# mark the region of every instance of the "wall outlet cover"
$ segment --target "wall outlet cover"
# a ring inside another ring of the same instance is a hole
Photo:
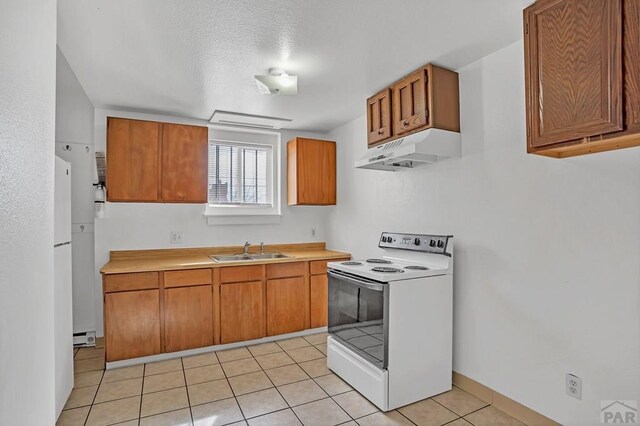
[[[182,233],[178,231],[172,231],[170,234],[170,243],[173,244],[181,244],[182,242]]]
[[[566,394],[579,400],[583,399],[582,398],[582,380],[577,376],[567,372],[565,381],[566,385]]]

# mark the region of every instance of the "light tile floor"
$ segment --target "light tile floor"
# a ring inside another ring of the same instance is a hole
[[[523,425],[515,419],[456,387],[451,391],[384,414],[326,367],[326,333],[304,337],[136,366],[104,371],[104,350],[100,341],[97,348],[75,349],[75,386],[56,425],[151,425],[155,426],[272,425],[346,425],[495,426]]]

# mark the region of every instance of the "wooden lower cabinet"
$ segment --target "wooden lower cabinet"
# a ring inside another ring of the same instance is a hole
[[[130,291],[105,294],[105,336],[107,352],[106,359],[109,362],[132,358],[159,354],[161,350],[160,317],[160,296],[158,289],[148,290]]]
[[[164,271],[154,271],[103,275],[106,361],[110,362],[223,344],[252,340],[327,326],[327,307],[328,284],[326,273],[328,260],[314,260],[228,267]]]
[[[305,314],[307,305],[308,291],[304,277],[293,277],[295,278],[273,279],[267,280],[267,335],[270,336],[300,331],[305,329]]]
[[[326,275],[314,275],[310,277],[310,323],[311,328],[314,328],[327,326],[328,322],[328,279]]]
[[[222,344],[248,340],[260,338],[265,336],[264,315],[264,285],[263,281],[254,281],[252,282],[242,282],[230,284],[224,284],[220,286],[220,339]]]
[[[213,345],[213,324],[212,285],[202,285],[200,286],[180,287],[165,289],[164,294],[164,322],[165,352],[171,352]]]

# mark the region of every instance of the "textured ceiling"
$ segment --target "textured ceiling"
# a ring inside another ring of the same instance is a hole
[[[96,107],[160,113],[208,120],[215,109],[294,119],[289,128],[304,130],[328,131],[364,113],[364,101],[369,96],[418,66],[431,61],[455,70],[521,38],[522,2],[511,0],[200,0],[58,0],[58,44],[88,95]],[[253,80],[253,74],[266,74],[268,67],[281,67],[291,74],[298,74],[299,92],[298,96],[265,96],[258,93]]]

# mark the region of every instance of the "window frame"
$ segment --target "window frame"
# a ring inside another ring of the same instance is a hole
[[[271,158],[267,160],[267,176],[271,178],[271,205],[217,204],[211,204],[209,198],[209,180],[207,184],[207,201],[205,214],[208,218],[209,224],[235,224],[234,218],[246,218],[250,220],[237,222],[240,223],[260,223],[260,217],[271,218],[264,223],[273,223],[273,218],[281,217],[281,136],[279,132],[249,129],[236,129],[220,126],[209,126],[208,151],[214,142],[220,142],[240,146],[248,146],[265,145],[271,147]],[[242,140],[242,134],[264,135],[268,137],[262,142]],[[215,137],[215,130],[220,130],[226,133],[237,133],[239,137],[235,140],[228,140],[234,138],[225,138]],[[207,162],[208,180],[210,167]],[[222,219],[216,221],[215,218]]]

